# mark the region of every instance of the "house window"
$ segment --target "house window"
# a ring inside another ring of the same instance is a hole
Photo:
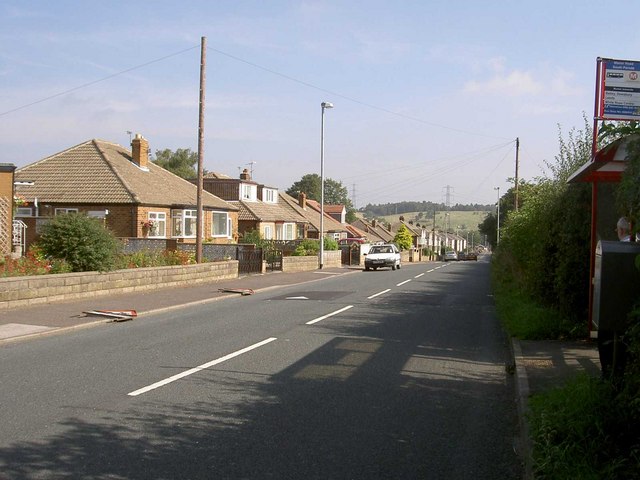
[[[288,223],[284,224],[284,239],[287,240],[292,240],[296,237],[294,237],[295,228],[295,224],[291,223]]]
[[[274,189],[270,189],[264,188],[263,191],[263,201],[269,203],[277,203],[277,197],[276,192],[278,192]]]
[[[149,224],[148,231],[148,237],[166,237],[166,213],[162,212],[148,212],[148,220],[146,224]]]
[[[89,211],[87,212],[87,216],[91,218],[104,219],[105,219],[109,212],[108,210],[97,210],[95,211]]]
[[[230,219],[227,212],[212,212],[212,237],[230,237],[231,232],[230,223]]]
[[[295,231],[295,223],[285,223],[283,224],[276,225],[276,240],[293,240]]]
[[[17,207],[15,210],[15,216],[18,217],[28,217],[32,216],[33,212],[32,208],[22,207]]]
[[[241,196],[240,200],[251,201],[256,201],[257,197],[257,186],[248,184],[241,184]]]
[[[196,237],[197,217],[197,210],[172,210],[172,237]]]
[[[264,231],[264,239],[268,240],[272,240],[273,238],[273,230],[271,225],[265,225],[264,228],[263,233]]]
[[[78,209],[76,208],[55,208],[55,215],[59,215],[73,213],[78,213]]]

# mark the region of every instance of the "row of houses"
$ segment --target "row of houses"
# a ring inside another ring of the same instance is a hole
[[[149,161],[149,142],[138,133],[132,141],[130,150],[113,142],[92,139],[19,169],[10,164],[0,164],[0,247],[5,255],[16,250],[24,252],[37,238],[43,224],[56,215],[74,212],[101,219],[118,238],[134,238],[170,239],[178,242],[195,243],[196,235],[198,190],[196,184],[174,174]],[[320,237],[321,206],[301,192],[296,199],[276,188],[254,181],[246,168],[237,179],[217,172],[204,175],[201,199],[203,214],[202,226],[203,238],[209,243],[228,244],[241,243],[246,232],[259,231],[263,239],[290,240]],[[449,249],[462,250],[466,248],[464,239],[456,235],[430,231],[401,219],[396,224],[388,226],[359,219],[350,224],[345,222],[346,210],[343,205],[324,205],[324,234],[335,239],[357,238],[369,243],[392,241],[399,226],[403,223],[412,234],[415,248]]]

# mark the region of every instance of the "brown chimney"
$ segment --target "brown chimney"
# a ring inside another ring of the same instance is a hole
[[[299,199],[298,197],[300,207],[304,209],[306,209],[306,195],[304,192],[300,192],[299,195]]]
[[[149,145],[147,140],[140,134],[136,134],[132,142],[132,159],[135,164],[142,169],[148,169],[148,165]]]
[[[240,175],[240,179],[243,180],[247,180],[247,181],[251,180],[251,176],[248,169],[245,168]]]
[[[372,219],[371,224],[371,225],[374,229],[376,226],[376,219]]]

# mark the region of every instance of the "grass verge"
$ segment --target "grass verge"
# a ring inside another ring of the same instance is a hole
[[[536,479],[572,480],[576,479],[587,480],[640,479],[640,384],[637,370],[628,369],[624,390],[616,389],[612,383],[582,374],[569,381],[562,387],[530,397],[528,419],[532,451],[533,470]],[[575,338],[580,330],[550,309],[541,306],[528,296],[510,285],[500,284],[494,281],[494,295],[498,316],[509,334],[524,340]],[[637,338],[631,345],[635,345],[635,369],[640,355],[640,327],[638,327]]]

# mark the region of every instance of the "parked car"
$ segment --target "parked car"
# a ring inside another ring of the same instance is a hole
[[[444,260],[445,262],[450,261],[458,261],[458,254],[454,251],[450,250],[452,251],[446,251],[444,255]]]
[[[371,269],[376,270],[380,267],[389,267],[393,270],[401,268],[400,252],[395,244],[380,244],[378,245],[373,245],[365,256],[365,270],[367,271]]]
[[[466,254],[465,259],[466,260],[470,260],[477,261],[478,259],[477,253],[474,251],[470,251]]]

